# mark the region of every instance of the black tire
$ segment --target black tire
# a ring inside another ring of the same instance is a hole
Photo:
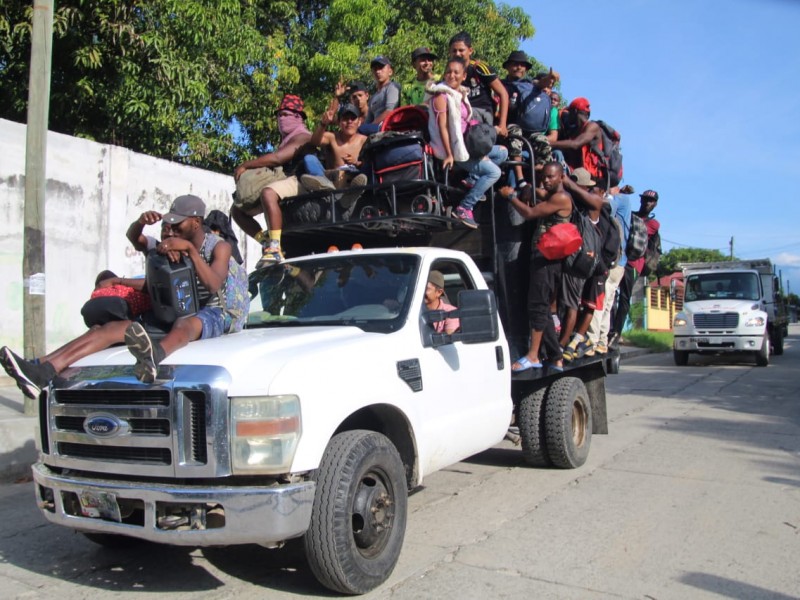
[[[770,352],[770,341],[769,334],[765,332],[761,349],[755,352],[755,361],[757,366],[761,367],[765,367],[769,364]]]
[[[582,466],[588,457],[591,443],[592,431],[592,414],[588,394],[584,384],[580,379],[573,377],[564,377],[558,379],[549,386],[545,401],[546,429],[546,444],[549,458],[555,467],[568,469]]]
[[[774,355],[782,355],[784,352],[784,342],[783,327],[776,327],[773,331],[772,341],[773,351]]]
[[[361,430],[342,432],[331,439],[315,476],[316,486],[310,525],[304,537],[305,554],[312,571],[321,584],[334,591],[350,594],[366,593],[383,583],[391,574],[399,557],[404,538],[407,513],[407,486],[403,464],[396,449],[389,439],[379,433]]]
[[[527,464],[534,467],[547,467],[552,466],[546,447],[545,424],[545,414],[544,407],[547,388],[543,387],[524,396],[519,402],[518,423],[523,455]]]
[[[92,542],[106,548],[122,550],[128,548],[133,548],[141,545],[145,543],[143,540],[127,536],[117,534],[97,533],[82,532],[82,535]]]
[[[687,366],[689,358],[689,352],[687,351],[673,350],[673,356],[675,365],[680,366]]]
[[[606,366],[607,374],[611,374],[615,375],[620,372],[620,363],[621,359],[620,354],[616,354],[615,356],[611,357],[606,360]]]

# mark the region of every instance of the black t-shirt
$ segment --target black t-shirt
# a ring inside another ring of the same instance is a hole
[[[464,84],[469,90],[468,100],[473,107],[482,109],[494,114],[495,108],[491,93],[491,83],[498,78],[495,72],[487,63],[472,60],[467,68],[467,76]]]

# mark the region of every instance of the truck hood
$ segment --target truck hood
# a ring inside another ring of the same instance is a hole
[[[714,312],[718,312],[722,313],[733,312],[744,314],[761,310],[760,305],[758,301],[750,300],[722,299],[712,299],[708,300],[693,301],[684,303],[683,311],[691,314]]]
[[[344,326],[287,327],[250,329],[212,339],[195,341],[173,353],[163,361],[162,365],[197,365],[222,367],[230,373],[233,381],[249,380],[255,372],[261,382],[271,382],[285,365],[298,359],[309,363],[309,372],[313,372],[315,360],[332,353],[339,357],[346,357],[357,345],[363,354],[365,344],[380,347],[390,334],[365,332],[357,327]],[[117,346],[91,355],[74,363],[72,367],[131,365],[136,361],[125,346]]]

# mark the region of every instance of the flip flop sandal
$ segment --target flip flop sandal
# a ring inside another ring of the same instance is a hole
[[[530,369],[539,369],[543,368],[542,363],[538,362],[535,363],[529,360],[526,356],[522,356],[514,362],[520,366],[520,368],[516,369],[513,368],[513,363],[511,369],[513,373],[523,372]]]

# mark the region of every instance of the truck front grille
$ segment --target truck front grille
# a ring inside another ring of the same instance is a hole
[[[695,328],[703,330],[726,329],[735,329],[738,325],[739,317],[738,313],[717,313],[713,314],[696,314],[692,317]]]
[[[171,450],[162,448],[137,448],[106,446],[95,446],[71,443],[58,443],[57,448],[60,455],[69,457],[131,463],[167,465],[172,465]]]

